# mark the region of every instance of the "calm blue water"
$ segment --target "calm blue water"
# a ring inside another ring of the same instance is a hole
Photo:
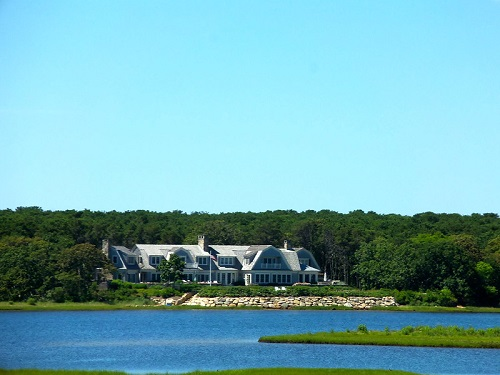
[[[296,333],[335,330],[356,329],[359,324],[365,324],[370,329],[396,329],[409,325],[454,325],[479,328],[500,326],[500,314],[468,314],[344,311],[239,311],[229,310],[155,311],[142,311],[80,312],[0,312],[0,368],[87,369],[120,370],[132,373],[161,372],[185,372],[198,369],[209,370],[258,367],[323,367],[400,369],[425,374],[500,374],[500,349],[447,349],[358,346],[280,344],[265,344],[256,342],[260,336],[285,333]]]

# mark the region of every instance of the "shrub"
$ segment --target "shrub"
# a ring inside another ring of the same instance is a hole
[[[113,290],[124,289],[124,288],[131,289],[133,288],[133,284],[131,283],[125,282],[121,280],[115,279],[117,280],[112,280],[109,284],[109,288]]]
[[[195,294],[199,292],[200,290],[204,288],[204,286],[197,283],[187,283],[185,284],[180,284],[180,291],[183,293],[191,293]]]
[[[61,303],[65,302],[66,298],[66,294],[63,287],[56,287],[48,294],[48,298],[52,300],[57,303]]]
[[[458,305],[457,304],[457,299],[449,289],[445,288],[444,289],[440,291],[438,299],[438,305],[442,306],[446,306],[450,307]]]
[[[399,291],[394,291],[393,294],[395,298],[397,303],[401,305],[412,305],[417,306],[421,305],[434,306],[442,306],[449,307],[456,306],[457,302],[457,299],[449,289],[446,288],[440,291],[433,291],[431,290],[424,293],[423,292],[407,291],[409,290]]]
[[[408,335],[412,334],[415,330],[415,328],[411,326],[407,326],[402,328],[401,333],[404,335]]]
[[[359,324],[361,325],[358,325],[357,330],[360,334],[361,333],[367,334],[368,332],[367,326],[363,324]]]
[[[404,290],[406,291],[402,291],[395,293],[395,299],[398,304],[403,305],[415,305],[418,303],[415,303],[417,299],[416,296],[417,292],[410,291]]]
[[[142,291],[142,295],[145,297],[153,297],[153,296],[165,298],[171,297],[179,294],[181,293],[171,287],[167,287],[155,286],[156,287],[151,287]]]

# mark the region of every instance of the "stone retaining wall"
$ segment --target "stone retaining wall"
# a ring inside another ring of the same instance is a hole
[[[291,309],[295,307],[328,307],[343,306],[360,310],[365,310],[377,306],[387,307],[388,306],[397,306],[394,297],[339,297],[335,296],[321,297],[312,297],[308,296],[298,297],[217,297],[211,298],[195,296],[183,303],[182,305],[212,307],[259,307],[271,309]]]

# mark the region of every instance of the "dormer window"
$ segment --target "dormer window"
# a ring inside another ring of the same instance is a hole
[[[309,266],[310,264],[310,260],[307,258],[300,258],[299,261],[300,264],[303,265]]]
[[[131,265],[135,264],[135,257],[128,257],[127,262],[130,266]]]
[[[161,260],[161,256],[150,256],[150,264],[153,266],[159,265]]]
[[[230,266],[234,264],[233,257],[218,257],[218,264],[222,266]]]
[[[210,258],[206,257],[197,257],[199,265],[208,265],[208,259]]]

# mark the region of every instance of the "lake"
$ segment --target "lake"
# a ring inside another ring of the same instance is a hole
[[[453,325],[480,328],[500,326],[500,314],[436,313],[362,311],[190,310],[139,310],[135,311],[49,312],[0,312],[0,368],[81,369],[119,370],[137,374],[149,372],[185,372],[193,370],[216,370],[233,368],[278,367],[384,368],[412,371],[424,374],[500,374],[500,349],[465,349],[283,344],[258,343],[258,337],[265,335],[355,329],[362,323],[370,329],[399,329],[408,325]]]

